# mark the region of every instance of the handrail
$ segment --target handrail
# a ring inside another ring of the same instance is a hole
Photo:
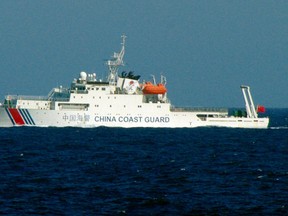
[[[62,97],[54,98],[50,98],[47,96],[35,96],[19,95],[8,95],[4,98],[7,100],[32,100],[49,101],[69,101],[69,98],[60,98]]]
[[[169,109],[173,112],[181,112],[185,111],[190,112],[218,112],[227,113],[228,111],[228,109],[226,108],[219,108],[213,107],[211,108],[207,107],[209,108],[203,107],[172,107]]]

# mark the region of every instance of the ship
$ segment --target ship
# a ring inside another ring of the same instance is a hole
[[[3,103],[0,104],[0,127],[26,126],[43,127],[96,127],[149,128],[179,128],[212,127],[249,128],[267,128],[269,123],[269,117],[258,117],[258,111],[263,112],[264,106],[256,110],[250,91],[250,87],[246,85],[240,85],[244,97],[245,105],[244,110],[238,110],[234,113],[230,115],[227,108],[174,107],[168,98],[168,94],[166,78],[161,75],[161,80],[158,84],[154,81],[141,81],[141,75],[135,75],[133,71],[128,72],[124,71],[120,73],[119,68],[124,65],[123,59],[125,52],[126,36],[122,35],[121,47],[119,52],[114,52],[110,60],[105,63],[108,67],[107,80],[98,79],[96,73],[92,73],[80,72],[79,77],[74,79],[68,88],[60,86],[52,89],[47,96],[6,95]]]

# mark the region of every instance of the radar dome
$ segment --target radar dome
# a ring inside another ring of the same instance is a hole
[[[81,72],[80,73],[79,78],[82,80],[86,80],[87,78],[87,73],[83,71]]]

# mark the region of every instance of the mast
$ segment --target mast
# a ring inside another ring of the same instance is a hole
[[[108,60],[107,63],[109,69],[109,73],[108,78],[109,84],[113,85],[117,84],[116,83],[118,71],[119,66],[124,65],[123,60],[123,59],[125,52],[125,42],[126,36],[124,35],[122,35],[122,44],[121,42],[122,47],[121,51],[118,53],[114,52],[113,56],[112,56],[111,60]]]
[[[254,104],[250,91],[250,87],[248,86],[241,85],[242,92],[244,97],[246,109],[247,115],[250,118],[257,118],[258,116],[256,112]]]

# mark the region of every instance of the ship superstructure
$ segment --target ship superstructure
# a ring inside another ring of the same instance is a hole
[[[161,75],[161,82],[157,84],[155,82],[140,82],[140,76],[130,72],[126,72],[118,73],[119,67],[123,65],[123,59],[125,52],[125,42],[126,36],[122,36],[122,46],[119,53],[114,53],[112,59],[106,62],[109,70],[108,77],[106,81],[99,80],[95,73],[89,74],[85,72],[80,72],[79,77],[72,81],[70,88],[58,87],[52,89],[48,96],[44,97],[15,96],[11,95],[6,95],[3,105],[0,106],[0,126],[4,127],[15,126],[42,126],[65,127],[69,126],[76,127],[96,127],[100,126],[113,127],[145,127],[176,128],[209,126],[228,127],[251,128],[267,128],[269,123],[269,118],[259,118],[248,86],[241,86],[246,106],[246,111],[232,116],[228,116],[228,109],[218,108],[188,108],[174,107],[170,102],[167,96],[166,78]]]

